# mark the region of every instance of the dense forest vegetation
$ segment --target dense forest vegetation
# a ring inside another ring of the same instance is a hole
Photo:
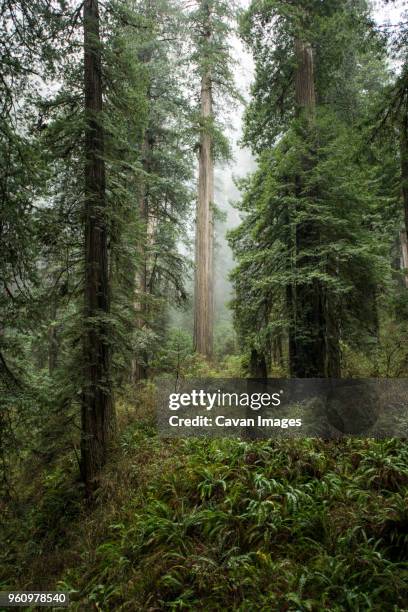
[[[408,455],[406,439],[211,440],[204,438],[168,439],[157,436],[155,391],[161,379],[216,378],[408,378],[408,9],[402,0],[385,0],[375,7],[365,0],[150,0],[0,0],[0,430],[1,590],[58,590],[70,592],[72,610],[402,611],[408,607]],[[237,174],[239,223],[225,234],[225,213],[217,201],[217,173]],[[239,76],[243,49],[253,58],[254,73],[248,101]],[[236,139],[252,153],[255,170],[235,167]],[[228,278],[221,279],[226,249],[233,251],[234,267]],[[242,134],[233,134],[230,125],[244,106]],[[398,9],[392,22],[377,19],[385,8]]]

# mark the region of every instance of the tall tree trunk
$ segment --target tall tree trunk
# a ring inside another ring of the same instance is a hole
[[[109,287],[106,208],[105,164],[103,159],[104,151],[104,137],[102,121],[102,84],[98,0],[85,0],[83,12],[84,24],[84,59],[85,127],[85,319],[84,342],[84,384],[82,400],[81,471],[89,495],[97,482],[99,473],[106,461],[109,444],[114,430],[115,418],[111,384],[111,359],[109,337],[109,327],[106,319],[109,313]]]
[[[303,114],[308,118],[309,122],[313,121],[315,116],[316,102],[314,75],[314,56],[312,47],[309,43],[296,39],[295,42],[295,52],[297,65],[295,75],[295,96],[296,112],[298,117]]]
[[[408,249],[407,245],[408,231],[408,109],[407,107],[401,125],[400,147],[401,169],[401,177],[402,195],[404,210],[405,232],[401,232],[401,238],[402,260],[404,268],[408,268]],[[406,286],[408,287],[408,273],[405,279]]]
[[[405,232],[408,237],[408,108],[407,108],[401,123],[400,148],[401,166],[401,175],[402,193],[404,210]]]
[[[146,326],[148,310],[147,294],[153,292],[148,280],[149,272],[149,247],[153,244],[154,232],[154,225],[152,217],[149,213],[149,192],[148,177],[151,171],[152,157],[152,152],[154,145],[154,139],[149,118],[148,124],[145,129],[142,147],[142,165],[145,178],[141,178],[140,187],[139,217],[142,227],[139,255],[140,255],[140,266],[137,271],[135,282],[135,309],[137,313],[136,327],[141,330]],[[142,350],[134,357],[132,365],[132,381],[137,383],[148,378],[148,356],[146,351]],[[150,45],[140,50],[137,59],[147,66],[152,61],[153,49]],[[145,7],[147,18],[154,21],[155,11],[153,4],[148,0]],[[146,93],[148,102],[152,101],[152,93],[149,85]]]
[[[296,265],[298,269],[297,275],[298,279],[291,293],[291,298],[294,302],[293,315],[294,319],[291,326],[289,341],[290,372],[292,376],[302,378],[318,378],[327,376],[325,324],[325,307],[323,289],[320,282],[316,279],[309,281],[301,277],[302,268],[313,269],[317,263],[314,256],[309,254],[301,254],[306,251],[310,254],[319,242],[319,227],[313,219],[307,217],[306,209],[306,219],[298,224],[296,228]],[[296,39],[295,48],[297,63],[295,78],[295,97],[297,117],[304,122],[307,136],[312,131],[314,123],[316,105],[313,50],[310,44]],[[305,205],[303,200],[306,195],[313,198],[313,193],[305,194],[305,186],[302,182],[302,177],[298,176],[296,182],[296,193],[299,211]],[[302,168],[305,174],[313,168],[312,150],[309,154],[304,155],[302,162]]]
[[[214,197],[214,175],[212,151],[213,140],[210,131],[210,124],[213,116],[212,105],[212,84],[211,69],[207,67],[202,77],[201,86],[201,115],[202,127],[199,152],[199,172],[196,228],[195,279],[194,337],[194,350],[208,358],[212,358],[213,348],[213,230],[213,217],[212,204]],[[203,0],[203,6],[207,12],[207,27],[204,35],[209,42],[211,36],[211,29],[209,8],[207,2]]]
[[[330,378],[341,378],[341,353],[339,340],[340,336],[339,322],[336,297],[324,290],[324,340],[325,338],[324,352],[325,364],[324,375]],[[374,299],[373,305],[376,309],[376,303]]]
[[[142,180],[141,185],[139,211],[139,217],[142,227],[141,249],[139,253],[140,257],[140,265],[136,274],[135,309],[137,313],[136,327],[141,331],[146,323],[147,308],[146,299],[146,295],[148,291],[148,248],[151,237],[150,232],[151,221],[149,215],[148,192],[148,188],[146,184],[146,180]],[[135,383],[148,378],[147,356],[142,352],[135,356],[132,366],[132,378]],[[150,170],[150,160],[152,143],[148,135],[148,130],[146,130],[142,147],[142,160],[144,173],[149,174]]]

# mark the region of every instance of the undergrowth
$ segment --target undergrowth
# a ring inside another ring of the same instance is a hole
[[[128,413],[128,422],[121,435],[120,447],[106,472],[93,508],[84,507],[74,456],[67,456],[56,466],[25,485],[25,497],[5,508],[5,546],[2,551],[2,589],[57,589],[71,592],[72,610],[155,610],[320,611],[397,611],[408,607],[408,448],[404,441],[349,440],[326,442],[319,440],[246,442],[235,440],[160,440],[151,421],[136,420]]]

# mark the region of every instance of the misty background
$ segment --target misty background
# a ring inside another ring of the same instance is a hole
[[[254,78],[254,64],[252,56],[238,37],[234,36],[232,40],[233,55],[235,59],[234,74],[237,87],[244,100],[244,104],[237,103],[235,108],[227,110],[225,116],[226,134],[230,142],[232,153],[231,162],[215,165],[215,206],[221,213],[221,218],[217,218],[215,224],[215,328],[214,347],[217,354],[217,343],[221,342],[224,347],[228,343],[233,353],[236,342],[232,319],[232,313],[229,304],[233,296],[229,275],[235,264],[227,239],[227,232],[240,224],[240,213],[233,205],[240,200],[240,193],[235,181],[243,178],[256,169],[256,163],[249,149],[240,145],[242,135],[245,106],[249,102],[251,84]],[[379,26],[385,26],[399,23],[402,14],[408,7],[408,0],[399,0],[391,5],[385,4],[383,0],[374,0],[372,4],[374,17]],[[193,332],[193,318],[192,305],[194,284],[193,277],[189,286],[191,299],[183,311],[174,309],[171,318],[171,324],[185,331]],[[191,230],[190,257],[194,261],[194,226]],[[240,7],[246,9],[252,0],[237,0]],[[389,66],[398,72],[399,65]]]

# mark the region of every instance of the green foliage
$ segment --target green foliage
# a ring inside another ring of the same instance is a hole
[[[274,370],[287,373],[292,367],[291,347],[301,342],[313,344],[313,335],[323,328],[328,362],[338,362],[340,356],[364,353],[372,374],[383,372],[383,368],[375,364],[383,348],[379,343],[379,326],[389,317],[399,290],[392,267],[391,256],[400,225],[400,194],[394,190],[398,173],[398,154],[392,144],[383,142],[381,147],[369,140],[369,124],[373,124],[373,108],[390,78],[385,66],[383,38],[374,31],[368,5],[364,2],[302,2],[296,4],[270,0],[263,2],[253,2],[241,20],[241,35],[254,53],[256,74],[245,122],[244,142],[257,154],[258,168],[254,174],[241,182],[242,201],[236,205],[243,213],[241,226],[230,233],[230,242],[238,263],[232,277],[236,295],[233,305],[236,327],[249,364],[251,354],[261,355]],[[308,125],[296,117],[294,76],[296,67],[295,43],[298,39],[308,41],[313,49],[314,76],[317,104],[312,122]],[[344,358],[344,371],[352,373]]]
[[[251,90],[252,98],[247,110],[243,141],[258,155],[263,149],[271,147],[292,122],[295,113],[294,86],[294,76],[296,65],[294,41],[296,37],[311,43],[314,52],[316,68],[315,81],[318,104],[329,107],[337,113],[340,119],[354,122],[364,114],[367,97],[381,85],[381,77],[386,73],[382,62],[384,51],[382,40],[372,29],[372,20],[367,2],[363,0],[351,3],[346,0],[325,2],[304,0],[294,3],[277,0],[265,0],[261,2],[254,1],[241,18],[241,35],[253,54],[255,62],[255,80]]]
[[[191,362],[193,358],[192,343],[191,335],[180,329],[174,328],[169,330],[165,345],[159,352],[155,366],[161,371],[168,372],[174,375],[177,379],[184,376],[187,369],[191,366]]]
[[[86,519],[71,517],[71,529],[59,546],[60,564],[53,568],[51,584],[70,591],[73,610],[81,609],[93,602],[102,608],[117,609],[131,605],[140,609],[155,607],[162,609],[245,610],[295,609],[310,610],[396,610],[404,607],[408,599],[406,555],[408,542],[406,504],[408,491],[407,454],[405,441],[354,440],[326,442],[315,440],[247,443],[231,440],[213,441],[194,439],[183,441],[160,441],[143,421],[128,427],[122,434],[123,459],[111,467],[92,513]],[[35,550],[39,522],[49,521],[46,514],[52,506],[55,520],[63,511],[64,502],[55,509],[54,494],[60,493],[61,475],[54,471],[46,481],[46,502],[34,511],[27,530]],[[11,588],[27,562],[32,564],[28,588],[42,569],[24,550],[17,569],[10,557],[9,575],[17,576],[6,584]],[[73,557],[67,554],[68,538],[75,551]]]
[[[235,335],[230,325],[217,326],[215,337],[215,350],[217,358],[217,362],[209,365],[205,359],[193,352],[193,344],[191,334],[179,328],[169,328],[165,343],[157,353],[157,357],[153,360],[151,365],[159,376],[170,375],[176,379],[205,377],[240,377],[243,373],[241,356],[236,354]]]
[[[232,43],[232,34],[234,33],[238,10],[236,2],[223,0],[195,0],[187,18],[187,26],[192,33],[191,41],[192,45],[190,60],[195,79],[195,89],[198,94],[202,76],[209,70],[212,78],[212,88],[213,118],[204,122],[199,108],[193,108],[192,119],[192,130],[198,143],[201,131],[208,131],[212,136],[214,160],[225,160],[230,159],[231,153],[228,140],[225,135],[225,128],[229,121],[229,113],[236,108],[237,102],[241,102],[242,98],[237,89],[234,79],[233,68],[236,63]],[[208,19],[211,26],[211,36],[207,36],[208,26]]]
[[[233,304],[237,326],[246,345],[270,352],[274,337],[286,335],[291,324],[291,314],[287,307],[286,296],[289,287],[313,285],[316,280],[323,286],[327,301],[331,306],[346,341],[361,348],[376,334],[375,312],[369,297],[387,279],[389,244],[378,239],[382,226],[378,212],[381,202],[375,190],[375,184],[366,165],[356,165],[351,153],[353,146],[358,152],[359,140],[352,141],[352,135],[328,113],[318,117],[314,133],[305,143],[301,130],[296,126],[271,152],[265,151],[255,174],[243,184],[244,198],[240,207],[246,214],[242,226],[230,233],[230,240],[239,264],[232,276],[237,295]],[[309,220],[317,229],[320,241],[311,252],[297,250],[295,243],[296,228]],[[302,199],[295,196],[296,180],[301,180],[303,187]],[[305,156],[311,160],[310,169],[305,171],[300,167]]]
[[[81,349],[84,326],[97,326],[101,316],[83,321],[83,221],[84,123],[82,47],[82,6],[72,7],[64,2],[41,2],[17,3],[14,8],[3,2],[1,17],[2,33],[14,24],[16,39],[5,35],[0,51],[0,60],[8,76],[0,85],[5,96],[0,133],[2,151],[0,173],[2,200],[0,210],[1,241],[0,346],[0,383],[5,393],[1,414],[3,466],[12,464],[11,448],[43,448],[48,459],[58,454],[58,443],[49,443],[51,423],[61,433],[60,448],[78,441],[79,402],[83,385],[83,353]],[[101,5],[102,46],[106,188],[106,220],[109,238],[110,315],[103,320],[107,325],[112,356],[112,384],[116,392],[128,381],[134,356],[149,347],[149,360],[154,358],[166,332],[166,303],[186,300],[184,280],[189,274],[187,259],[179,250],[185,238],[192,201],[192,145],[189,124],[190,110],[178,61],[181,21],[180,11],[170,2],[112,2]],[[148,283],[144,295],[136,295],[138,280],[147,261]],[[21,418],[32,424],[30,442],[17,422]],[[141,198],[146,191],[147,221],[141,213]],[[147,139],[153,144],[146,159],[144,144]],[[47,415],[42,424],[38,416],[42,409]]]
[[[155,435],[155,382],[129,385],[132,361],[168,378],[246,376],[253,354],[266,354],[273,375],[287,376],[287,341],[294,317],[288,305],[288,288],[319,286],[339,333],[343,376],[407,376],[407,296],[403,273],[397,268],[401,197],[398,140],[406,97],[406,69],[394,81],[384,62],[384,41],[375,28],[365,0],[254,1],[241,19],[241,34],[255,56],[256,76],[243,139],[257,155],[258,169],[242,181],[242,225],[229,235],[236,258],[233,309],[242,352],[237,352],[235,332],[220,316],[215,337],[216,364],[193,354],[190,333],[169,324],[169,305],[186,303],[190,266],[185,255],[191,221],[195,142],[204,129],[212,133],[216,160],[228,158],[224,109],[239,99],[234,87],[231,40],[237,9],[233,3],[217,0],[180,4],[167,0],[101,1],[105,154],[111,312],[106,320],[113,357],[112,377],[116,394],[135,396],[134,404],[117,401],[120,434],[91,505],[85,503],[78,478],[79,408],[83,386],[83,325],[98,325],[99,316],[83,322],[83,206],[84,132],[81,7],[60,1],[0,2],[0,111],[0,398],[1,542],[1,584],[3,589],[62,589],[71,592],[73,610],[292,610],[400,610],[408,607],[408,458],[405,440],[282,441],[162,440]],[[315,55],[317,107],[313,126],[295,118],[293,78],[295,68],[294,39],[300,36],[311,43]],[[210,66],[214,81],[215,120],[200,122],[195,103],[202,74]],[[316,229],[319,239],[298,249],[295,237],[302,224]],[[394,52],[406,63],[406,27],[402,27]],[[204,36],[209,10],[214,36]],[[377,128],[392,125],[391,136]]]

